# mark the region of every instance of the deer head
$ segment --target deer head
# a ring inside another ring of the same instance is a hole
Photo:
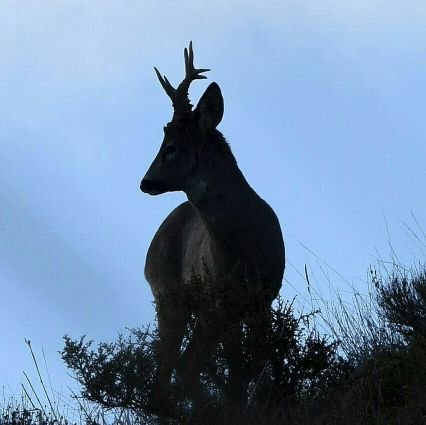
[[[216,128],[223,116],[223,99],[219,86],[215,83],[211,83],[202,96],[194,111],[188,97],[188,89],[193,80],[207,78],[202,74],[210,69],[194,69],[192,42],[190,42],[189,47],[184,49],[185,67],[185,77],[178,87],[174,88],[166,77],[162,77],[158,69],[154,68],[161,85],[171,100],[174,110],[173,118],[164,128],[164,138],[159,151],[143,179],[140,186],[141,190],[151,195],[155,195],[171,191],[187,191],[199,182],[198,170],[201,164],[202,153],[205,152],[207,143],[213,143],[217,132]]]

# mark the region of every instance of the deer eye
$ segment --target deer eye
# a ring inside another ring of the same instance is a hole
[[[173,145],[169,145],[165,148],[164,152],[165,156],[174,154],[177,150],[177,148]]]

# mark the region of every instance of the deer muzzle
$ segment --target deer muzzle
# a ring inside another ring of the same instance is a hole
[[[161,194],[167,191],[167,188],[165,184],[164,184],[160,181],[153,180],[149,178],[145,177],[144,177],[141,182],[140,187],[141,191],[145,193],[147,193],[151,195],[156,195]]]

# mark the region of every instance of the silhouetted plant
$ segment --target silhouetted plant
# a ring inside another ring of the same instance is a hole
[[[407,339],[418,338],[426,338],[426,268],[420,268],[420,270],[415,269],[410,271],[405,270],[399,273],[394,273],[385,281],[375,273],[374,280],[378,295],[378,301],[382,314],[390,324],[390,326]]]
[[[66,336],[62,356],[81,384],[86,398],[108,408],[128,408],[144,419],[143,423],[244,424],[366,424],[388,423],[417,424],[426,419],[426,384],[425,301],[426,271],[420,267],[416,272],[381,276],[375,271],[371,273],[374,291],[364,305],[361,296],[357,295],[357,317],[346,311],[337,316],[340,329],[347,330],[341,337],[353,339],[344,341],[350,349],[348,358],[339,357],[339,343],[320,334],[315,328],[316,312],[297,316],[291,303],[279,299],[268,311],[256,310],[261,304],[254,291],[249,292],[245,287],[231,286],[241,298],[223,292],[224,285],[214,285],[207,272],[204,278],[195,276],[186,284],[186,292],[179,294],[183,303],[191,303],[192,313],[181,348],[182,357],[195,337],[205,337],[206,349],[200,360],[200,382],[206,397],[205,408],[196,409],[181,377],[184,370],[176,363],[169,389],[169,404],[158,405],[153,384],[158,362],[156,355],[157,334],[155,329],[131,330],[128,336],[110,344],[102,343],[95,347],[83,338],[75,341]],[[202,330],[219,323],[219,332]],[[222,307],[211,309],[211,302]],[[357,330],[357,324],[369,329]]]
[[[74,341],[69,336],[64,337],[65,347],[61,354],[68,367],[74,370],[77,379],[83,386],[82,396],[91,401],[97,402],[108,408],[125,407],[150,412],[149,404],[153,375],[156,366],[153,354],[153,342],[156,336],[148,330],[131,329],[128,337],[120,335],[117,341],[112,343],[100,343],[95,351],[92,347],[93,341],[86,341],[84,337]]]
[[[76,341],[66,336],[62,357],[68,367],[72,369],[83,388],[83,396],[106,407],[126,407],[148,415],[153,420],[157,417],[174,421],[178,423],[191,419],[193,423],[233,423],[236,417],[250,416],[255,411],[277,410],[309,398],[318,398],[342,374],[344,362],[336,353],[338,344],[320,335],[312,326],[314,314],[296,317],[291,303],[279,299],[276,304],[264,314],[256,314],[254,309],[242,313],[241,305],[234,309],[222,309],[221,317],[216,316],[210,326],[220,326],[221,333],[206,350],[200,361],[200,382],[206,397],[205,409],[195,411],[190,394],[185,387],[177,363],[169,391],[170,399],[168,405],[156,405],[153,381],[158,363],[155,353],[157,338],[156,331],[132,329],[127,337],[120,336],[117,342],[108,344],[102,343],[96,348],[92,347],[93,343],[82,338]],[[187,301],[196,304],[182,344],[182,353],[190,345],[193,338],[199,336],[200,322],[206,320],[205,312],[212,300],[212,291],[203,292],[207,286],[206,278],[194,276],[188,284]],[[217,291],[214,302],[223,302],[228,307],[240,301]]]
[[[353,370],[340,385],[334,395],[329,391],[327,405],[331,408],[328,415],[322,414],[327,420],[318,423],[367,424],[387,423],[392,424],[415,424],[426,423],[426,341],[425,337],[426,321],[426,278],[426,267],[415,268],[411,270],[395,265],[390,273],[386,270],[380,274],[376,269],[371,269],[371,278],[375,291],[365,303],[358,297],[357,311],[367,315],[369,310],[364,308],[368,304],[371,314],[375,316],[371,319],[366,317],[354,322],[347,311],[338,318],[349,318],[346,335],[352,339],[347,346],[353,347],[359,345],[359,350],[350,350],[350,360]],[[360,327],[363,323],[369,329],[361,329],[357,332],[350,332],[357,322]],[[345,321],[340,321],[340,328],[345,328]],[[336,419],[339,414],[343,418],[340,422]]]

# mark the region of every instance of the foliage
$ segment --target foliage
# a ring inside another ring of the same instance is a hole
[[[426,423],[426,296],[426,266],[418,267],[409,270],[395,264],[391,272],[383,268],[369,270],[374,290],[366,302],[357,295],[356,310],[356,318],[350,316],[347,310],[338,316],[338,331],[349,339],[345,345],[350,363],[354,369],[334,392],[329,393],[327,404],[331,410],[324,416],[330,419],[323,423],[340,424],[415,424]],[[355,324],[359,325],[355,333],[351,331],[356,328]],[[348,316],[348,322],[341,319]],[[339,416],[344,419],[338,420]]]
[[[97,402],[108,408],[126,407],[138,411],[145,412],[149,417],[150,409],[149,405],[153,378],[153,374],[156,368],[153,352],[153,336],[148,329],[143,330],[133,329],[128,337],[120,335],[117,341],[113,343],[100,343],[95,351],[92,347],[93,341],[85,341],[85,336],[76,341],[65,335],[65,348],[62,352],[62,358],[69,368],[73,369],[79,382],[83,384],[82,396],[88,400]]]
[[[53,415],[45,414],[39,409],[30,409],[17,405],[13,406],[9,404],[2,409],[0,416],[0,425],[30,425],[34,424],[41,425],[53,425],[57,424],[64,425],[69,425],[68,421],[64,418],[61,418],[59,422],[55,419]]]
[[[426,267],[409,271],[404,270],[398,274],[394,272],[387,282],[383,282],[383,279],[374,274],[374,283],[377,289],[379,306],[382,314],[388,321],[393,330],[402,335],[407,342],[416,339],[426,339]]]
[[[232,310],[242,311],[238,300],[226,298],[226,294],[214,294],[226,308],[216,319],[227,326],[225,331],[212,350],[206,351],[202,364],[200,379],[209,399],[203,409],[197,409],[181,380],[177,364],[170,389],[170,400],[173,407],[156,405],[153,383],[158,364],[155,348],[159,338],[156,331],[132,329],[127,337],[121,336],[115,343],[107,344],[102,343],[95,347],[83,338],[76,342],[67,336],[62,354],[65,363],[73,370],[82,386],[84,397],[108,408],[117,407],[128,408],[144,419],[144,423],[243,424],[413,424],[426,422],[426,345],[425,340],[426,312],[426,267],[420,267],[413,273],[380,275],[376,270],[370,271],[374,290],[366,300],[356,293],[356,314],[351,313],[341,301],[339,310],[332,308],[326,317],[322,310],[321,318],[334,316],[333,340],[317,332],[316,323],[319,312],[296,316],[292,303],[279,299],[266,314],[232,314]],[[188,346],[211,303],[212,291],[202,292],[212,283],[195,275],[187,287],[188,291],[182,300],[192,305],[193,313],[181,348],[183,353]],[[232,376],[236,362],[239,366],[239,393]],[[253,306],[243,305],[249,311],[254,312]]]
[[[72,369],[83,388],[83,396],[106,407],[124,407],[138,411],[152,421],[157,417],[179,423],[191,420],[191,423],[232,423],[236,417],[250,417],[255,412],[280,409],[284,406],[301,402],[306,399],[320,398],[325,389],[342,377],[345,363],[336,353],[338,344],[321,335],[312,327],[314,314],[295,316],[292,304],[279,299],[267,314],[244,314],[236,319],[233,311],[223,310],[219,322],[226,325],[226,330],[210,350],[206,350],[203,356],[200,377],[203,390],[207,396],[205,408],[197,409],[181,378],[178,364],[175,369],[170,390],[170,402],[174,407],[156,405],[153,381],[158,365],[158,360],[155,355],[158,337],[155,331],[132,329],[127,337],[120,336],[117,342],[108,344],[102,343],[93,349],[93,343],[82,338],[76,341],[66,336],[62,357],[68,367]],[[196,332],[210,301],[200,290],[207,287],[200,277],[194,277],[188,284],[190,301],[196,304],[182,346],[182,353],[187,348]],[[229,306],[233,303],[224,296],[221,300]]]

